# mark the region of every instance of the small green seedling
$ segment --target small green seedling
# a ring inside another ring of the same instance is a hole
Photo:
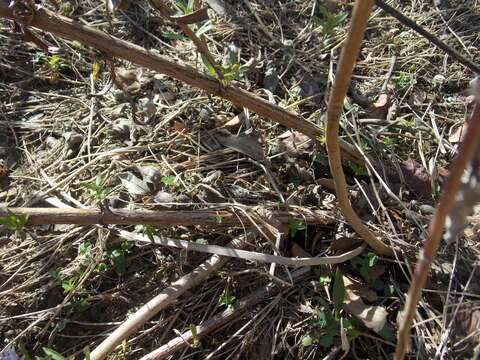
[[[25,213],[19,215],[15,214],[9,210],[7,208],[7,214],[9,214],[5,217],[0,217],[0,224],[7,228],[9,230],[17,232],[21,231],[27,223],[29,215]]]
[[[81,187],[82,186],[90,190],[91,192],[88,197],[89,198],[95,198],[97,202],[98,205],[101,205],[104,199],[106,199],[109,194],[112,193],[113,189],[106,189],[104,188],[105,180],[102,174],[97,174],[95,182],[95,184],[85,183],[81,183]]]
[[[161,182],[167,185],[175,187],[180,187],[180,183],[178,183],[176,177],[174,176],[166,176],[161,178]]]
[[[394,79],[401,88],[403,88],[409,85],[413,85],[417,82],[412,75],[409,74],[404,72],[400,72],[400,75],[396,77],[394,77]]]
[[[319,10],[322,16],[323,17],[312,16],[312,20],[317,26],[321,26],[323,34],[330,34],[334,32],[335,28],[345,21],[348,16],[347,12],[336,15],[331,12],[324,6],[319,6]]]
[[[318,298],[320,305],[316,308],[314,317],[311,324],[311,330],[302,340],[302,346],[308,346],[317,343],[324,347],[329,347],[333,345],[336,338],[340,337],[340,333],[343,323],[343,327],[347,332],[347,336],[350,341],[359,335],[357,328],[360,324],[356,324],[356,319],[342,315],[342,308],[346,293],[341,270],[337,268],[334,279],[332,297],[333,306],[321,298]],[[330,277],[322,276],[318,279],[324,283],[331,281]]]
[[[218,305],[221,306],[225,306],[228,310],[232,310],[234,308],[235,300],[236,302],[236,298],[233,294],[232,296],[230,289],[226,287],[220,296],[219,299]]]
[[[293,237],[295,236],[297,231],[306,229],[306,226],[302,224],[297,220],[293,218],[290,217],[289,219],[288,226],[290,230],[290,234],[292,238]]]
[[[121,276],[125,274],[127,269],[131,262],[126,258],[126,255],[134,245],[133,242],[127,241],[129,240],[125,240],[121,242],[121,248],[111,251],[109,255],[109,258],[117,274],[117,275]]]
[[[189,344],[193,347],[198,347],[200,344],[200,339],[197,332],[197,328],[195,324],[190,324],[189,327],[190,330],[192,335],[193,340],[192,344]]]
[[[360,275],[369,283],[371,283],[373,274],[372,268],[376,263],[379,257],[374,253],[369,252],[366,257],[356,257],[350,260],[350,262],[353,268],[359,271]]]
[[[43,350],[46,355],[47,356],[35,356],[35,360],[75,360],[75,355],[71,355],[68,357],[66,357],[51,348],[43,347]],[[85,360],[90,360],[90,351],[88,347],[86,347],[83,351],[85,358]]]
[[[367,170],[364,168],[354,163],[355,162],[348,161],[348,164],[350,168],[356,176],[367,176],[368,174]]]
[[[50,56],[45,56],[41,57],[41,61],[46,65],[50,74],[49,82],[54,83],[58,81],[59,74],[61,70],[67,69],[71,69],[71,65],[65,62],[57,55],[54,55]]]

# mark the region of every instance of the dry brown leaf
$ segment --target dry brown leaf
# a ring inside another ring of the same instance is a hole
[[[235,136],[228,133],[228,131],[217,131],[213,135],[218,142],[224,146],[232,148],[241,153],[246,155],[255,160],[259,161],[263,161],[264,157],[264,152],[262,147],[260,146],[258,136],[252,135]]]
[[[461,306],[457,314],[453,323],[453,328],[455,331],[458,338],[463,338],[469,335],[473,335],[469,339],[472,348],[480,344],[480,332],[478,331],[480,328],[480,309],[476,308],[473,308],[474,304],[465,304]]]
[[[182,132],[185,131],[186,127],[184,123],[183,122],[175,121],[173,125],[174,130],[178,132]]]
[[[468,125],[469,124],[465,122],[460,126],[456,127],[455,130],[451,131],[451,132],[448,139],[450,143],[452,143],[453,144],[462,142],[465,135],[467,131]]]
[[[387,315],[388,315],[387,311],[384,307],[380,306],[366,305],[363,301],[359,293],[356,289],[358,285],[349,278],[345,276],[343,276],[345,287],[345,298],[343,308],[346,312],[358,318],[364,322],[367,327],[377,332],[383,329],[386,323]]]
[[[411,158],[409,158],[400,165],[400,167],[403,173],[406,184],[418,197],[425,199],[431,199],[432,195],[432,190],[431,185],[430,176],[426,168]]]
[[[387,114],[389,108],[391,104],[391,99],[389,95],[387,94],[381,94],[375,103],[373,103],[368,106],[369,112],[369,116],[376,119],[386,119]]]
[[[425,103],[425,101],[427,98],[427,93],[423,90],[419,89],[415,89],[411,95],[410,98],[410,103],[416,106],[419,106]]]
[[[295,131],[288,130],[279,136],[280,139],[282,139],[282,143],[285,147],[288,152],[288,155],[292,157],[297,157],[303,154],[311,154],[315,148],[315,144],[310,137],[302,133]]]

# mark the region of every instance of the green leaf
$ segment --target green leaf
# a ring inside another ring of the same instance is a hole
[[[320,345],[324,347],[331,347],[333,343],[333,339],[335,335],[332,331],[327,331],[329,332],[324,333],[319,342]]]
[[[64,290],[64,294],[66,294],[74,290],[75,289],[75,285],[77,278],[75,277],[73,277],[69,279],[62,282],[62,287]]]
[[[65,360],[65,357],[59,353],[55,351],[54,350],[49,348],[43,347],[43,350],[47,356],[48,356],[54,360]]]
[[[343,279],[343,275],[339,267],[337,267],[335,275],[335,278],[333,288],[333,292],[332,297],[336,313],[339,314],[340,310],[342,309],[343,303],[345,296],[345,288]]]
[[[393,283],[389,282],[384,284],[384,288],[383,291],[385,296],[390,297],[394,295],[395,293],[395,288]]]
[[[200,339],[197,332],[197,328],[195,324],[191,324],[190,323],[189,328],[192,334],[193,342],[190,346],[197,347],[200,345]]]
[[[215,68],[210,63],[204,55],[201,55],[202,61],[204,65],[207,69],[209,73],[213,76],[216,76],[217,74]]]
[[[87,242],[82,242],[79,247],[79,255],[83,256],[84,255],[88,253],[92,250],[93,245],[91,243]]]
[[[89,346],[86,346],[83,351],[83,352],[85,356],[85,360],[90,360],[90,351]]]
[[[329,284],[331,281],[332,280],[331,277],[327,276],[320,276],[319,278],[319,282],[323,284]]]
[[[378,334],[386,340],[391,342],[396,343],[396,335],[392,328],[387,324],[379,331],[378,330]]]
[[[166,176],[161,178],[161,182],[165,183],[164,184],[176,187],[179,187],[180,185],[180,184],[176,182],[176,177],[174,176]]]
[[[378,259],[378,257],[375,253],[371,253],[371,252],[367,254],[368,261],[368,265],[371,267],[373,267],[376,263]]]
[[[303,337],[302,341],[302,345],[304,346],[308,346],[312,345],[313,341],[313,340],[312,336],[308,335],[307,335]]]
[[[167,39],[179,40],[183,40],[188,38],[187,37],[183,35],[174,33],[162,33],[161,36]]]
[[[327,319],[326,312],[322,310],[317,310],[316,312],[317,320],[317,324],[322,327],[326,326],[327,324]]]
[[[52,278],[56,280],[58,279],[63,268],[62,267],[59,267],[49,270],[49,274]]]

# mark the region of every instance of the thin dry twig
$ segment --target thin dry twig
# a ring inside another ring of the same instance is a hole
[[[457,158],[454,162],[450,171],[450,175],[444,188],[442,197],[439,203],[435,214],[430,226],[430,231],[424,247],[423,252],[417,264],[411,285],[408,294],[402,321],[398,334],[398,343],[395,355],[395,360],[402,360],[407,352],[409,335],[410,329],[423,288],[426,282],[431,264],[434,260],[439,247],[444,228],[445,221],[449,213],[452,209],[454,205],[455,197],[461,185],[461,179],[467,165],[470,161],[478,145],[480,137],[480,103],[479,94],[477,94],[476,102],[464,139],[459,149]]]
[[[207,60],[211,64],[220,80],[224,78],[223,72],[221,70],[218,66],[214,58],[211,54],[203,38],[201,39],[197,36],[195,32],[190,28],[188,24],[178,23],[177,24],[187,35],[190,39],[194,43],[198,50]],[[170,8],[163,0],[150,0],[150,4],[161,12],[169,16],[175,15],[175,11]]]
[[[353,209],[350,202],[346,186],[347,186],[344,173],[342,167],[340,149],[338,141],[339,121],[342,112],[344,99],[348,88],[355,63],[361,44],[363,36],[373,4],[373,0],[366,1],[357,1],[354,9],[349,33],[342,51],[336,77],[332,90],[329,101],[327,113],[327,130],[326,130],[328,158],[332,175],[334,179],[337,198],[342,212],[349,223],[360,235],[364,240],[367,243],[380,254],[390,256],[394,254],[392,249],[384,243],[365,227]]]

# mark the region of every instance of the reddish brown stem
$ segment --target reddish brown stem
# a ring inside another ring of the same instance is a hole
[[[432,261],[435,259],[443,232],[446,218],[454,205],[455,197],[461,185],[461,178],[467,165],[471,160],[480,138],[480,101],[477,100],[474,110],[469,122],[464,140],[461,145],[458,152],[458,156],[453,164],[434,217],[430,225],[430,232],[425,244],[422,254],[417,264],[408,294],[402,321],[398,334],[398,343],[395,355],[395,360],[403,360],[408,346],[408,340],[411,326],[421,294],[421,291],[425,285]]]
[[[359,51],[370,13],[373,6],[373,0],[357,0],[355,5],[349,32],[344,46],[341,55],[328,105],[327,116],[327,129],[326,133],[328,157],[331,171],[335,184],[336,195],[342,212],[349,223],[368,245],[375,249],[379,254],[393,256],[393,250],[379,239],[365,227],[353,209],[349,199],[345,177],[342,166],[338,133],[339,129],[339,120],[342,113],[344,99],[348,88],[353,70]]]

